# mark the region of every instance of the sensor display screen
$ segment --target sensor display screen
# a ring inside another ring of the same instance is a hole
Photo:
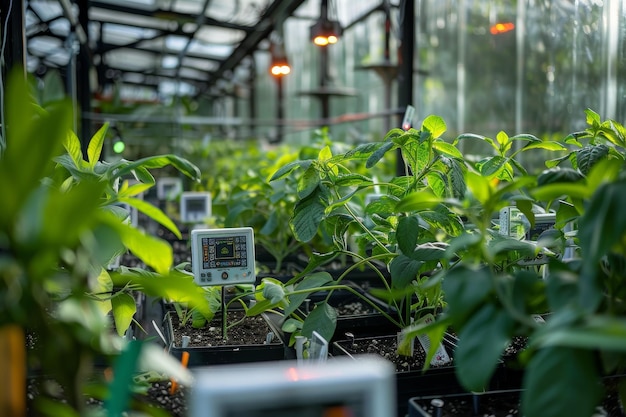
[[[186,202],[188,212],[197,212],[204,213],[206,210],[206,205],[207,199],[204,197],[200,198],[188,198]]]
[[[254,236],[253,229],[249,227],[239,228],[207,229],[195,229],[191,231],[192,261],[192,268],[195,282],[200,286],[229,285],[248,283],[254,283],[256,279],[255,271],[254,242]]]
[[[202,244],[203,264],[204,269],[232,267],[247,267],[247,254],[248,244],[246,236],[241,236],[211,237],[205,237],[201,239]]]

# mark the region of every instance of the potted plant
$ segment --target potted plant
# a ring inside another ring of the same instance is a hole
[[[219,364],[278,360],[285,359],[284,344],[278,333],[274,332],[264,314],[248,316],[247,312],[254,286],[241,284],[227,289],[221,286],[202,287],[204,291],[208,310],[203,311],[188,303],[174,302],[164,318],[165,342],[169,352],[180,359],[185,351],[189,354],[189,367]]]

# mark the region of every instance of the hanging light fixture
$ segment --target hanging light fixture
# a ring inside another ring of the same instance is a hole
[[[271,61],[270,70],[271,75],[275,77],[281,77],[287,75],[291,72],[291,68],[288,61],[285,50],[284,44],[281,39],[280,41],[271,41],[270,48]]]
[[[283,27],[283,19],[281,16],[276,23],[275,31],[269,36],[270,45],[269,48],[271,62],[269,70],[271,75],[277,78],[281,78],[291,72],[291,68],[288,61],[286,53],[284,32]]]
[[[325,46],[337,43],[342,33],[342,28],[338,20],[329,17],[328,8],[328,0],[321,0],[320,17],[314,25],[310,27],[310,37],[314,44],[321,46]]]

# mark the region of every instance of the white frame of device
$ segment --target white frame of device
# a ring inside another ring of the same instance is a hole
[[[322,363],[314,361],[299,364],[293,361],[263,362],[205,367],[197,368],[194,376],[195,382],[190,395],[190,417],[220,417],[243,416],[255,411],[277,411],[281,405],[285,407],[309,407],[317,405],[344,404],[349,399],[358,399],[364,413],[361,417],[372,417],[391,416],[396,414],[395,370],[392,363],[374,355],[360,355],[358,359],[343,357],[336,357]]]
[[[182,222],[189,223],[202,223],[204,219],[210,217],[212,213],[212,196],[210,192],[202,192],[189,191],[183,192],[180,196],[180,218]],[[188,209],[188,204],[189,200],[193,200],[196,199],[203,199],[205,207],[204,212],[200,218],[189,218],[190,211]]]
[[[205,229],[193,229],[191,232],[191,247],[192,271],[195,283],[200,286],[220,286],[253,283],[256,283],[255,267],[254,230],[250,227],[241,227],[237,228]],[[246,266],[236,267],[223,267],[203,268],[202,238],[209,238],[238,237],[246,236]],[[216,274],[215,277],[207,277],[206,273]],[[227,278],[223,278],[225,273]]]
[[[178,177],[161,177],[156,179],[157,193],[157,198],[160,200],[172,200],[176,197],[183,192],[183,188],[182,179]],[[168,186],[173,188],[167,191]]]

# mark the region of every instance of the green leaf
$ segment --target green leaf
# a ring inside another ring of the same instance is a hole
[[[262,296],[266,299],[272,304],[275,305],[281,302],[285,297],[285,291],[283,287],[280,283],[274,281],[268,280],[264,280],[262,286]]]
[[[316,168],[316,164],[311,164],[304,172],[302,176],[298,178],[297,189],[297,193],[299,198],[305,198],[312,194],[318,186],[320,182],[320,178],[319,173]]]
[[[601,160],[606,159],[609,153],[609,147],[605,145],[600,144],[600,145],[591,146],[587,146],[575,152],[576,158],[576,167],[586,176],[591,170],[593,166]]]
[[[419,222],[417,218],[413,216],[409,217],[403,217],[399,220],[396,232],[396,238],[400,251],[407,256],[415,250],[419,234]]]
[[[427,129],[431,133],[434,138],[440,137],[447,129],[446,123],[442,117],[434,115],[428,115],[424,120],[422,124],[422,130]]]
[[[622,353],[626,352],[626,322],[621,318],[597,315],[587,316],[582,323],[568,326],[551,326],[545,329],[545,331],[537,335],[536,340],[533,341],[533,345],[538,347],[563,346],[590,350],[594,350],[599,347],[604,351],[620,352]]]
[[[91,139],[88,146],[88,158],[89,166],[93,169],[99,160],[106,135],[110,123],[104,123],[98,130]]]
[[[167,275],[162,275],[153,272],[142,270],[139,272],[122,268],[121,272],[115,272],[110,275],[115,286],[122,287],[130,284],[136,286],[141,291],[148,295],[160,298],[168,299],[182,303],[186,303],[193,308],[197,308],[206,315],[211,314],[205,295],[205,290],[194,283],[192,275],[175,270],[171,270]]]
[[[480,171],[483,176],[488,177],[494,177],[499,175],[505,168],[509,161],[508,158],[500,156],[493,156],[495,157],[488,158],[486,162],[480,167]]]
[[[471,316],[474,310],[483,305],[484,301],[491,292],[493,288],[492,278],[488,270],[483,268],[479,269],[471,269],[465,266],[461,265],[448,271],[445,275],[442,284],[442,288],[446,296],[448,304],[448,315],[454,320],[462,323],[466,318]]]
[[[278,227],[280,226],[279,221],[279,215],[277,211],[272,211],[269,217],[259,232],[259,234],[264,235],[271,236]]]
[[[289,174],[294,170],[298,168],[307,169],[309,168],[313,161],[311,160],[297,160],[299,161],[294,161],[283,166],[278,169],[270,178],[269,182],[280,179],[287,176]]]
[[[173,251],[171,246],[165,241],[146,234],[129,225],[123,224],[118,224],[117,228],[123,243],[130,251],[147,265],[151,267],[157,272],[162,274],[166,274],[172,266],[173,260]]]
[[[340,187],[361,186],[366,186],[372,184],[372,179],[366,176],[360,174],[354,173],[347,174],[339,175],[335,180],[335,185]]]
[[[157,207],[141,199],[129,197],[120,197],[119,201],[129,204],[153,220],[159,223],[174,233],[178,239],[182,239],[182,234],[174,222],[163,212]]]
[[[83,157],[80,140],[75,133],[70,131],[68,133],[64,142],[64,146],[75,168],[81,168],[83,164]]]
[[[511,317],[492,303],[488,303],[479,308],[479,310],[472,314],[459,332],[459,341],[454,355],[457,368],[456,374],[460,382],[467,390],[480,392],[488,388],[489,383],[502,354],[510,339],[514,323]]]
[[[368,158],[377,150],[387,142],[369,142],[367,143],[361,144],[355,147],[344,154],[344,159],[364,159]]]
[[[588,198],[591,194],[592,190],[584,183],[553,183],[539,187],[531,191],[532,196],[539,201],[550,201],[566,196],[571,198],[584,199]]]
[[[602,385],[598,381],[599,376],[597,371],[595,354],[590,350],[584,350],[565,347],[552,347],[539,350],[533,355],[525,371],[524,385],[526,389],[522,391],[522,413],[528,417],[587,417],[593,415],[595,407],[603,397]],[[584,393],[584,395],[572,395],[572,393]]]
[[[305,277],[299,284],[295,286],[294,291],[298,291],[316,289],[315,291],[322,287],[333,280],[331,275],[327,272],[321,271],[320,272],[316,272]],[[291,315],[306,299],[310,297],[311,292],[289,295],[289,306],[284,311],[285,316]]]
[[[510,138],[511,141],[515,140],[526,141],[532,144],[533,143],[538,143],[542,142],[542,140],[535,136],[531,134],[524,133],[522,134],[515,135],[511,137]]]
[[[321,335],[326,340],[330,342],[334,334],[336,328],[337,314],[336,310],[325,302],[316,305],[314,309],[309,313],[304,322],[302,328],[302,335],[310,339],[312,336],[312,332],[315,331]]]
[[[533,149],[543,149],[551,151],[567,151],[567,148],[557,142],[549,141],[543,141],[539,142],[532,142],[528,144],[524,147],[524,150]]]
[[[418,191],[410,194],[403,198],[395,207],[396,212],[414,212],[433,208],[439,204],[442,200],[429,191]]]
[[[468,188],[473,195],[476,200],[484,206],[488,204],[491,194],[491,188],[488,179],[478,174],[471,171],[466,172],[466,183]]]
[[[441,153],[448,156],[455,158],[462,159],[463,157],[462,153],[453,145],[446,142],[440,141],[434,141],[432,145],[433,149],[435,149]]]
[[[371,155],[367,160],[366,164],[366,168],[372,168],[381,159],[382,159],[386,152],[396,147],[396,144],[393,142],[386,142],[371,154]]]
[[[404,255],[399,255],[391,261],[389,268],[391,276],[392,286],[395,288],[406,288],[410,285],[412,281],[416,279],[423,262],[412,259]]]
[[[201,174],[198,168],[193,164],[185,159],[175,155],[167,154],[147,157],[128,163],[123,166],[115,173],[117,177],[123,177],[130,174],[139,168],[151,169],[162,168],[171,165],[177,169],[180,172],[192,179],[197,180],[201,179]]]
[[[302,242],[307,242],[311,240],[316,236],[319,225],[324,217],[325,212],[325,208],[316,193],[296,203],[294,210],[294,214],[290,222],[296,239]]]
[[[135,300],[130,294],[123,292],[114,295],[111,299],[112,311],[118,336],[123,336],[127,329],[129,328],[137,309]]]

